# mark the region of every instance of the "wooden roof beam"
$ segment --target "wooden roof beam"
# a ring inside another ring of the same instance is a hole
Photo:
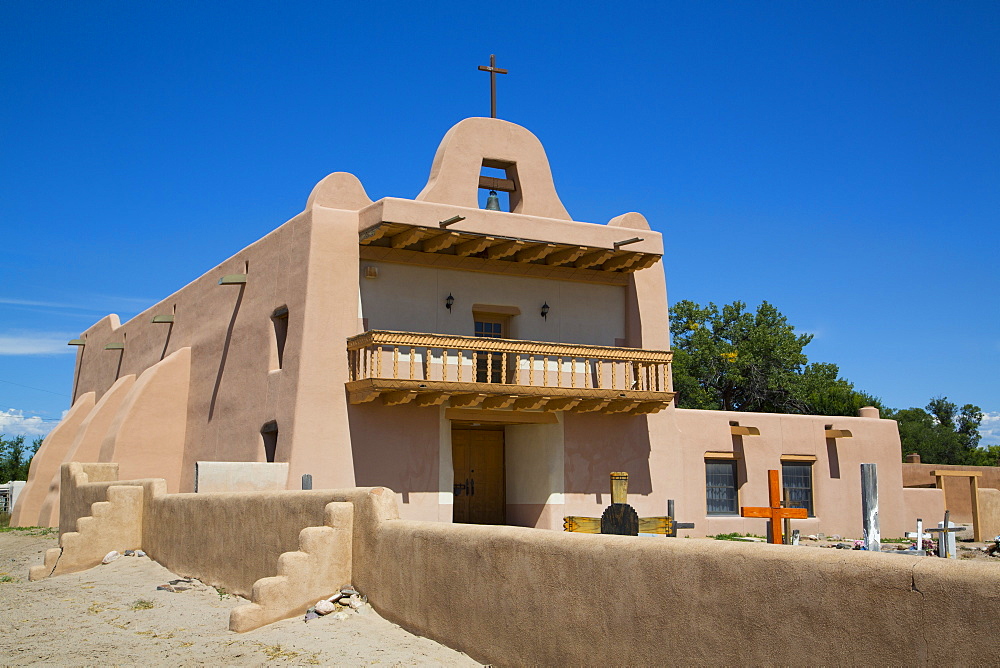
[[[515,255],[515,260],[519,262],[532,262],[540,260],[553,253],[558,247],[554,244],[540,244],[520,251]]]
[[[573,412],[580,413],[595,412],[603,409],[609,404],[608,400],[596,399],[584,400],[579,402],[579,404],[572,409]]]
[[[549,397],[541,396],[539,397],[523,397],[516,400],[513,404],[513,410],[532,410],[541,408],[541,406],[552,399]]]
[[[366,229],[360,233],[360,244],[369,244],[380,239],[388,233],[390,229],[390,224],[383,222],[371,228]]]
[[[667,406],[669,402],[656,401],[652,402],[643,402],[630,411],[630,414],[637,415],[641,415],[650,414],[658,412]]]
[[[401,249],[414,244],[422,239],[425,234],[425,229],[418,227],[413,227],[391,237],[390,244],[393,248]]]
[[[419,407],[428,407],[441,405],[450,396],[444,392],[425,392],[423,393],[419,393],[414,402],[415,405]]]
[[[510,193],[516,191],[516,183],[511,179],[504,179],[495,177],[483,176],[479,176],[479,188],[489,190],[501,191]]]
[[[520,251],[526,245],[524,241],[518,240],[510,240],[491,247],[487,250],[487,258],[491,260],[498,260],[506,258]]]
[[[422,247],[423,252],[430,253],[435,253],[449,248],[461,240],[461,235],[456,232],[448,232],[431,238],[423,242]]]
[[[614,257],[607,261],[602,265],[601,269],[605,271],[611,271],[624,270],[636,263],[641,259],[642,255],[638,253],[627,253]]]
[[[482,409],[505,409],[514,404],[518,397],[515,395],[501,395],[499,396],[491,396],[483,400],[482,405]]]
[[[394,406],[408,403],[414,400],[418,393],[414,391],[391,391],[389,392],[382,392],[381,397],[382,401],[385,406]]]
[[[574,267],[580,269],[587,269],[603,263],[614,255],[614,251],[605,249],[589,253],[585,255],[575,262]]]
[[[548,412],[555,411],[564,411],[574,409],[580,402],[581,400],[567,397],[553,398],[545,404],[543,410]]]
[[[550,266],[558,266],[574,262],[582,256],[587,251],[586,247],[579,246],[577,247],[571,247],[560,250],[549,255],[546,259],[546,264]]]
[[[639,405],[639,401],[629,400],[617,400],[609,403],[602,411],[606,413],[623,413],[631,411]]]
[[[648,268],[657,263],[660,259],[660,255],[650,254],[646,254],[634,265],[630,269],[630,270],[636,271]]]
[[[455,248],[457,257],[463,257],[478,253],[484,250],[494,243],[495,238],[491,237],[476,237],[472,239],[458,244]]]
[[[453,395],[450,399],[450,404],[452,408],[469,407],[473,407],[479,405],[488,395],[475,393],[470,393],[468,394],[459,394]]]

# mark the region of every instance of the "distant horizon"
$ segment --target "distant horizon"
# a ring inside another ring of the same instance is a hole
[[[1000,444],[1000,310],[994,305],[1000,284],[994,256],[1000,244],[1000,135],[995,112],[1000,106],[1000,5],[983,1],[953,5],[844,2],[832,7],[781,3],[670,3],[643,9],[582,4],[572,13],[536,4],[501,13],[458,13],[438,7],[338,7],[306,2],[288,8],[246,2],[237,13],[225,5],[111,7],[85,4],[5,3],[0,15],[11,37],[0,45],[0,81],[11,94],[0,110],[6,141],[0,160],[0,220],[11,250],[0,269],[0,434],[44,435],[69,407],[74,358],[66,342],[109,313],[118,311],[123,322],[196,278],[301,211],[312,186],[331,171],[357,174],[371,198],[416,196],[425,182],[437,144],[449,127],[466,116],[489,115],[489,75],[477,70],[493,54],[509,74],[498,77],[498,116],[532,130],[546,148],[558,192],[574,220],[602,223],[627,211],[639,211],[664,238],[668,301],[773,303],[799,331],[816,335],[806,350],[810,361],[836,363],[845,379],[894,408],[924,407],[936,395],[983,409],[982,444]]]

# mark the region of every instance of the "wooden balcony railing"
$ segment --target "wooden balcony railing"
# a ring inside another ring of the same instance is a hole
[[[659,411],[673,399],[669,386],[671,352],[665,351],[419,333],[383,331],[369,331],[348,340],[349,370],[348,388],[352,403],[362,403],[380,397],[387,406],[412,402],[422,406],[438,405],[449,399],[451,406],[467,407],[618,412],[641,414]]]

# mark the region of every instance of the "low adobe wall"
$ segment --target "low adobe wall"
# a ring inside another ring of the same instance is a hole
[[[994,610],[1000,603],[1000,574],[995,565],[928,558],[697,540],[665,540],[559,533],[513,527],[467,526],[395,521],[381,524],[373,553],[355,567],[373,577],[368,598],[382,615],[408,629],[462,650],[477,660],[508,665],[660,665],[670,663],[806,664],[821,656],[863,656],[866,663],[897,664],[954,661],[953,647],[962,646],[963,660],[969,664],[990,663],[996,656],[995,626],[989,615],[969,614],[970,610]],[[947,645],[932,640],[949,637]]]
[[[919,463],[903,463],[903,485],[908,488],[934,486],[936,482],[935,478],[931,473],[935,470],[968,471],[982,473],[978,478],[978,485],[981,490],[988,488],[1000,490],[1000,467],[923,464]],[[951,513],[951,521],[967,523],[972,522],[970,480],[966,478],[949,476],[944,479],[944,492],[947,508]],[[990,532],[1000,532],[1000,523],[993,523]],[[983,495],[981,494],[979,503],[983,504]],[[934,523],[939,522],[944,518],[936,518]],[[983,532],[987,531],[985,523]]]
[[[277,574],[278,559],[284,553],[298,550],[300,534],[304,528],[325,526],[325,510],[328,503],[348,501],[350,495],[342,490],[242,492],[199,494],[189,493],[164,495],[154,498],[148,509],[143,528],[143,549],[154,559],[179,575],[196,577],[206,583],[249,598],[256,580]]]
[[[814,661],[816,656],[864,656],[864,661],[884,664],[952,662],[954,647],[961,646],[964,663],[987,664],[996,658],[995,630],[992,615],[968,613],[1000,607],[1000,573],[995,564],[855,552],[694,540],[572,534],[516,527],[494,527],[399,520],[393,493],[386,488],[284,492],[170,495],[126,481],[113,487],[141,489],[148,502],[132,515],[142,522],[143,549],[170,569],[240,592],[255,578],[280,574],[287,579],[263,577],[252,590],[293,589],[310,568],[323,569],[333,555],[347,556],[334,542],[351,540],[352,580],[382,615],[408,629],[464,651],[477,660],[496,664],[635,665],[694,663],[796,664]],[[336,512],[344,518],[340,536],[325,547],[312,526],[329,526]],[[247,615],[230,618],[234,629],[247,630],[267,620],[248,607]],[[284,615],[297,614],[310,593],[299,591],[299,600],[282,602]]]

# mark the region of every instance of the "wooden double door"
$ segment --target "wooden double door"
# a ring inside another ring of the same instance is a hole
[[[457,523],[505,524],[504,434],[503,430],[463,429],[455,428],[452,432],[452,448],[454,472],[454,494],[453,521]]]

